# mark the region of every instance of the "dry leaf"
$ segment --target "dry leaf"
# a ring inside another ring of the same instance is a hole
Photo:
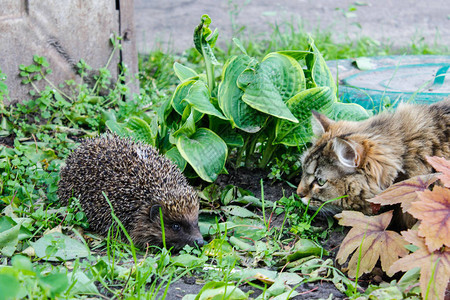
[[[391,186],[381,193],[375,197],[367,200],[367,201],[378,204],[385,205],[390,205],[400,203],[404,213],[410,209],[412,203],[418,200],[417,191],[423,191],[428,189],[428,187],[438,179],[437,174],[428,174],[414,177],[397,183]]]
[[[443,174],[439,174],[438,178],[441,180],[445,187],[446,187],[450,188],[450,161],[447,160],[443,158],[439,157],[436,156],[432,157],[427,156],[426,158],[428,162],[433,168],[439,172]]]
[[[403,237],[409,242],[419,247],[420,248],[413,253],[400,259],[393,264],[390,269],[391,274],[400,271],[407,271],[416,267],[420,267],[420,285],[423,299],[444,299],[444,294],[450,278],[450,248],[445,247],[442,251],[438,250],[431,253],[425,245],[424,239],[418,236],[418,232],[414,230],[402,231]],[[429,293],[427,297],[427,291],[429,288]]]
[[[430,251],[438,250],[443,244],[450,248],[450,190],[436,185],[432,191],[426,190],[426,191],[418,193],[420,201],[414,202],[409,212],[416,218],[422,221],[419,226],[419,236],[425,237],[425,241]]]
[[[377,216],[366,216],[360,212],[350,211],[344,211],[336,216],[339,220],[339,224],[353,227],[349,232],[343,241],[337,255],[338,262],[341,264],[345,262],[348,256],[356,250],[348,264],[350,277],[355,277],[359,255],[359,247],[361,244],[361,257],[359,275],[369,272],[372,270],[379,258],[380,259],[382,268],[388,275],[393,275],[388,272],[391,265],[400,257],[407,255],[409,253],[404,246],[407,244],[399,234],[393,231],[389,231],[385,230],[392,218],[392,210]]]

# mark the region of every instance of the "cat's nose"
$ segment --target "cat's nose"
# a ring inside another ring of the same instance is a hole
[[[306,196],[304,190],[300,184],[297,189],[297,194],[302,198]]]

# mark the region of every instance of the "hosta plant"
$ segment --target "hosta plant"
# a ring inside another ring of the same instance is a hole
[[[443,299],[450,277],[450,161],[437,157],[427,157],[427,161],[440,173],[419,176],[394,184],[382,193],[369,201],[375,204],[385,205],[400,204],[404,213],[408,213],[418,220],[418,225],[400,234],[386,229],[391,220],[392,210],[377,216],[366,216],[358,212],[345,211],[337,215],[340,225],[353,226],[343,242],[337,256],[338,262],[343,263],[351,253],[355,251],[349,262],[349,275],[353,277],[372,271],[379,258],[381,262],[381,266],[387,275],[391,276],[400,271],[407,271],[420,267],[420,286],[422,297],[426,299]],[[428,189],[434,182],[432,190]]]
[[[218,81],[214,68],[220,65],[213,53],[213,49],[218,36],[217,30],[213,33],[209,27],[211,19],[205,14],[194,32],[194,43],[204,60],[206,72],[201,74],[178,63],[174,63],[174,70],[180,81],[173,96],[164,103],[159,110],[157,123],[139,121],[134,119],[122,124],[112,121],[106,124],[113,130],[132,135],[137,131],[141,137],[143,131],[147,132],[148,141],[172,158],[183,168],[188,164],[205,181],[214,181],[223,170],[229,154],[233,152],[233,166],[238,167],[244,165],[266,167],[277,154],[298,150],[308,143],[312,135],[310,120],[312,109],[319,111],[334,119],[360,120],[368,117],[369,113],[357,104],[344,104],[337,101],[337,88],[331,73],[322,56],[311,38],[307,51],[289,50],[269,53],[260,61],[248,55],[237,39],[236,44],[244,54],[230,57],[224,64]]]

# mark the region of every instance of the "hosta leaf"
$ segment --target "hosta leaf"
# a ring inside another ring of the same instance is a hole
[[[441,180],[445,187],[450,188],[450,161],[443,158],[434,156],[435,157],[429,157],[427,156],[426,158],[428,162],[432,165],[435,170],[442,173],[442,174],[437,177]]]
[[[226,119],[224,115],[214,107],[214,106],[210,101],[211,96],[207,86],[203,81],[196,81],[191,87],[187,95],[184,100],[189,103],[199,112],[215,116],[222,119]]]
[[[315,45],[313,40],[310,38],[309,42],[310,50],[313,54],[307,55],[305,59],[307,66],[311,73],[311,79],[316,87],[329,87],[331,90],[333,95],[336,95],[337,89],[335,82],[330,70],[320,52]]]
[[[420,286],[423,299],[444,299],[446,289],[450,279],[450,248],[446,247],[441,250],[429,251],[429,248],[425,244],[425,240],[419,236],[416,230],[402,231],[402,236],[409,242],[418,247],[416,251],[400,259],[393,263],[389,271],[393,274],[399,271],[407,271],[420,266]]]
[[[382,268],[390,276],[389,269],[394,262],[400,257],[405,256],[408,252],[404,246],[407,244],[398,233],[386,230],[392,218],[392,210],[380,215],[372,216],[366,216],[360,212],[352,211],[344,211],[336,216],[339,220],[339,225],[351,226],[352,228],[347,235],[341,244],[339,251],[336,257],[339,263],[343,264],[349,255],[355,251],[348,264],[350,277],[355,277],[359,258],[359,248],[361,245],[361,251],[359,275],[370,272],[380,258]]]
[[[189,92],[189,91],[193,85],[198,81],[195,80],[188,80],[178,85],[173,96],[172,95],[172,99],[171,103],[173,107],[178,114],[183,115],[184,112],[186,108],[189,103],[186,101],[184,101]],[[197,111],[196,110],[194,113],[194,121],[196,122],[202,118],[203,114]]]
[[[228,150],[225,142],[220,137],[210,130],[205,128],[199,128],[192,136],[188,137],[184,135],[179,136],[176,143],[178,150],[183,157],[192,167],[201,178],[206,181],[211,182],[215,181],[218,175],[224,168]]]
[[[146,144],[155,145],[155,140],[157,133],[158,132],[152,132],[152,130],[149,124],[145,121],[144,120],[137,117],[131,116],[127,123],[127,127],[131,129],[133,132],[133,137],[138,140],[140,140],[146,143]]]
[[[330,87],[319,87],[306,90],[299,93],[287,101],[286,105],[290,109],[293,114],[299,121],[297,124],[286,120],[278,120],[276,126],[276,138],[274,143],[281,143],[290,146],[296,146],[299,144],[305,144],[310,141],[312,134],[312,129],[310,120],[311,118],[311,110],[322,111],[331,109],[334,102]]]
[[[326,113],[328,117],[334,120],[341,120],[358,121],[366,119],[372,115],[368,111],[361,106],[357,104],[353,103],[344,103],[336,102],[330,111]]]
[[[422,192],[418,192],[418,194],[420,201],[414,202],[408,212],[421,221],[418,232],[421,237],[425,237],[425,241],[430,251],[438,250],[443,245],[450,247],[450,190],[439,186],[435,186],[432,191],[426,190]]]
[[[175,62],[173,66],[174,71],[179,80],[183,82],[184,81],[193,77],[199,76],[198,75],[194,70],[183,65],[177,62]]]
[[[297,123],[298,121],[292,114],[285,102],[299,92],[305,89],[305,79],[303,71],[299,63],[292,57],[277,53],[270,53],[265,57],[263,61],[254,68],[247,68],[238,78],[237,85],[245,91],[242,100],[250,106],[257,110],[276,117]]]
[[[429,186],[433,183],[438,179],[436,174],[429,174],[427,175],[420,175],[397,183],[392,185],[381,193],[373,198],[367,200],[367,201],[378,204],[385,205],[390,205],[400,203],[402,208],[404,212],[408,211],[411,207],[411,204],[419,199],[416,192],[421,191],[427,190]]]
[[[244,93],[237,85],[237,79],[244,70],[249,66],[253,65],[257,62],[248,56],[244,55],[234,56],[227,61],[223,69],[222,74],[223,81],[220,83],[218,91],[218,103],[225,116],[231,121],[234,126],[244,131],[251,133],[259,131],[267,118],[267,116],[249,106],[242,100],[242,96]]]
[[[309,51],[295,50],[283,50],[281,51],[276,52],[283,55],[285,55],[289,56],[297,60],[305,59],[306,55],[313,53]]]
[[[218,63],[213,53],[212,48],[214,46],[218,36],[217,30],[213,34],[209,26],[211,23],[211,18],[207,15],[202,15],[201,19],[201,23],[197,26],[194,32],[194,43],[195,47],[204,58],[204,59],[209,61],[213,64],[217,65]]]
[[[180,170],[181,171],[183,172],[187,164],[186,160],[183,158],[176,147],[174,147],[165,153],[165,154],[171,161],[177,165]]]

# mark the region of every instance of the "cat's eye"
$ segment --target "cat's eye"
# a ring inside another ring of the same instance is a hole
[[[176,223],[172,225],[172,229],[175,231],[179,231],[181,228],[181,226],[177,223]]]
[[[326,179],[318,178],[316,180],[318,185],[322,187],[323,186],[324,186],[327,181]]]

